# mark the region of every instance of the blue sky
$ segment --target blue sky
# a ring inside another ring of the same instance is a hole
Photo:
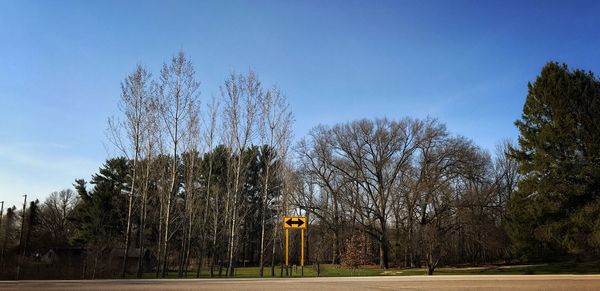
[[[104,134],[109,116],[117,114],[120,81],[140,62],[156,73],[161,64],[182,48],[191,57],[201,81],[202,100],[218,95],[218,87],[230,71],[256,70],[264,84],[278,83],[287,94],[296,118],[295,137],[300,138],[318,123],[331,124],[366,117],[438,117],[454,133],[464,135],[490,151],[501,138],[516,138],[517,132],[513,123],[520,115],[528,81],[532,81],[548,60],[564,62],[573,67],[599,72],[600,30],[600,2],[557,1],[204,1],[0,1],[0,200],[18,204],[23,193],[42,200],[52,191],[70,187],[75,178],[89,178],[109,155]]]

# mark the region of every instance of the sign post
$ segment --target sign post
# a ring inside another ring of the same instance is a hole
[[[306,229],[302,228],[301,231],[301,274],[302,278],[304,274],[304,230]]]
[[[285,258],[285,262],[286,268],[289,268],[289,229],[301,229],[301,258],[300,265],[302,269],[302,273],[303,275],[304,259],[304,230],[306,229],[307,225],[306,217],[289,217],[285,216],[283,222],[283,226],[285,230],[286,242]]]
[[[289,229],[285,229],[286,249],[285,262],[286,267],[290,266],[289,265],[289,257],[288,259],[289,254],[288,249],[289,251]]]

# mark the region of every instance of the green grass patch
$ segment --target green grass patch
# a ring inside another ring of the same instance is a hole
[[[525,275],[548,274],[600,274],[600,261],[586,262],[579,262],[572,261],[568,262],[523,265],[489,266],[471,267],[442,267],[435,270],[434,275]],[[351,269],[338,265],[320,264],[320,277],[327,277],[373,276],[398,276],[425,275],[427,271],[423,268],[399,268],[381,269],[375,266],[366,266],[355,269]],[[255,278],[259,277],[259,267],[238,267],[235,272],[235,278]],[[311,265],[304,268],[304,277],[317,277],[317,269],[315,265]],[[301,268],[297,267],[291,271],[290,277],[302,277]],[[272,278],[270,266],[264,269],[265,278]],[[201,278],[210,278],[209,274],[209,270],[203,269],[201,273]],[[166,278],[179,278],[177,272],[169,272]],[[275,277],[281,277],[281,270],[279,266],[275,268]],[[143,278],[156,278],[154,273],[146,273]],[[196,273],[195,272],[188,272],[187,278],[196,278]],[[215,278],[225,278],[225,269],[223,269],[222,277],[218,277],[218,269],[215,273]],[[126,276],[129,278],[135,278],[135,276]]]

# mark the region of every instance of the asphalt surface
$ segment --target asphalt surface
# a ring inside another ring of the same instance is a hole
[[[529,290],[563,290],[567,291],[588,290],[600,290],[600,275],[485,275],[465,276],[453,275],[448,276],[349,277],[309,278],[253,279],[186,279],[182,280],[168,279],[140,280],[105,280],[39,281],[0,281],[0,290],[142,290],[146,291],[155,290],[283,290],[289,291],[296,290],[442,290],[508,290],[512,291]]]

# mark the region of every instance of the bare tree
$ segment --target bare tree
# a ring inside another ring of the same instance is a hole
[[[429,118],[424,120],[406,119],[399,121],[390,121],[386,119],[362,120],[337,125],[331,128],[320,126],[313,129],[308,137],[298,144],[299,164],[296,173],[300,181],[295,191],[294,204],[314,215],[319,225],[332,233],[333,254],[336,258],[337,237],[352,237],[356,232],[369,234],[379,246],[379,263],[383,269],[387,266],[390,245],[394,242],[396,261],[403,256],[406,265],[420,266],[423,261],[426,265],[428,273],[432,273],[442,260],[464,262],[466,256],[470,262],[481,262],[504,256],[502,246],[508,244],[502,225],[503,205],[515,186],[515,165],[504,159],[508,146],[503,147],[495,163],[491,162],[489,155],[474,145],[470,140],[450,134],[444,125],[435,119]],[[389,227],[395,227],[394,234],[389,231]]]
[[[157,199],[158,208],[158,212],[155,218],[158,224],[158,236],[156,249],[157,257],[156,277],[158,278],[162,273],[163,263],[163,257],[166,258],[163,254],[165,219],[167,206],[170,207],[171,191],[171,185],[170,181],[172,161],[168,153],[166,138],[163,138],[166,133],[162,130],[157,133],[157,134],[160,139],[158,139],[157,150],[159,154],[153,162],[153,174],[156,186],[156,192],[153,198]]]
[[[51,193],[43,203],[40,210],[41,210],[40,222],[42,227],[49,233],[54,244],[66,244],[68,239],[72,233],[72,229],[68,226],[70,217],[74,208],[79,200],[75,192],[71,189],[65,189],[60,191]]]
[[[142,179],[141,204],[140,211],[139,240],[140,256],[145,255],[145,235],[148,211],[149,193],[150,186],[152,182],[152,167],[155,166],[155,161],[158,151],[157,146],[160,142],[160,132],[158,116],[158,106],[155,94],[156,94],[156,87],[154,84],[152,93],[155,95],[144,104],[145,108],[144,121],[143,119],[144,140],[141,154],[143,162],[142,168],[144,172]],[[144,267],[144,261],[142,256],[138,261],[137,272],[137,277],[142,278]]]
[[[203,216],[200,222],[200,229],[203,233],[201,235],[201,243],[198,258],[198,263],[196,275],[199,279],[201,272],[203,259],[207,248],[208,230],[206,227],[208,225],[209,213],[215,213],[211,216],[213,220],[212,227],[213,243],[210,250],[212,254],[211,265],[211,276],[212,274],[212,265],[214,262],[214,253],[216,249],[216,239],[218,228],[219,203],[216,203],[218,199],[211,187],[213,178],[214,154],[215,143],[217,139],[217,115],[219,111],[219,103],[214,97],[208,107],[207,113],[209,120],[204,122],[205,126],[204,135],[205,136],[204,140],[207,152],[207,154],[208,172],[206,176],[206,191],[204,199],[205,204],[203,211]],[[215,202],[213,205],[215,209],[210,211],[210,202]]]
[[[318,126],[309,132],[309,139],[304,139],[298,144],[297,151],[299,155],[299,160],[308,179],[311,179],[318,187],[318,191],[315,191],[319,197],[312,197],[312,195],[299,195],[297,205],[301,208],[312,213],[318,218],[320,223],[323,223],[333,236],[332,242],[332,264],[339,264],[340,260],[340,247],[342,216],[341,207],[343,192],[347,182],[339,170],[332,166],[333,160],[333,152],[328,129],[322,126]]]
[[[146,105],[147,100],[151,98],[150,80],[151,76],[142,65],[138,65],[133,73],[130,74],[121,84],[121,95],[119,104],[119,108],[124,116],[123,119],[109,119],[109,138],[114,145],[127,157],[132,159],[131,172],[131,183],[128,195],[128,204],[127,221],[125,239],[125,248],[121,276],[125,277],[127,263],[129,252],[132,224],[131,222],[134,196],[138,194],[137,170],[142,146],[143,132],[143,122]]]
[[[262,278],[264,274],[264,267],[265,239],[267,207],[269,196],[270,178],[273,170],[277,172],[277,169],[272,169],[276,163],[277,155],[285,155],[289,146],[291,131],[291,126],[293,119],[286,96],[281,92],[280,88],[275,86],[264,94],[258,97],[263,97],[259,100],[261,107],[259,127],[260,133],[261,143],[267,147],[262,147],[265,160],[263,172],[263,181],[261,197],[261,228],[259,258],[259,274]]]
[[[518,172],[518,168],[519,166],[518,161],[510,156],[510,150],[516,147],[515,143],[509,139],[503,139],[496,145],[495,160],[496,179],[498,182],[499,189],[498,194],[498,204],[503,214],[506,207],[506,205],[510,197],[517,187],[517,183],[521,178]]]
[[[199,83],[195,78],[195,71],[191,62],[181,50],[178,55],[172,58],[170,64],[164,64],[161,70],[160,79],[158,90],[158,101],[160,105],[160,116],[163,122],[163,128],[167,131],[168,147],[171,153],[170,184],[165,202],[163,225],[164,223],[162,242],[162,277],[166,276],[167,268],[168,244],[171,237],[170,229],[173,198],[179,191],[178,174],[179,176],[179,156],[181,152],[182,142],[187,134],[184,128],[187,121],[191,118],[189,108],[194,107],[197,99]]]
[[[359,209],[358,213],[368,220],[371,214],[377,224],[370,223],[366,224],[361,220],[366,232],[375,238],[379,242],[380,264],[382,268],[389,268],[388,221],[392,191],[400,180],[400,176],[410,163],[412,155],[416,148],[418,128],[418,123],[410,119],[404,119],[400,121],[391,121],[387,119],[376,119],[375,121],[363,120],[336,126],[331,130],[333,151],[338,158],[332,162],[332,166],[339,170],[347,179],[357,183],[358,197],[350,207]]]
[[[412,193],[412,197],[408,199],[407,204],[411,205],[411,215],[416,215],[409,220],[418,222],[417,234],[413,241],[423,249],[428,275],[432,274],[443,256],[448,252],[447,243],[445,243],[456,229],[457,225],[453,219],[456,215],[456,206],[457,190],[455,186],[458,178],[478,171],[468,171],[476,166],[478,149],[468,140],[462,137],[454,137],[450,136],[445,126],[434,119],[427,119],[423,125],[421,137],[418,144],[418,172]]]
[[[186,121],[186,131],[184,151],[184,173],[183,173],[185,200],[184,199],[183,232],[181,253],[180,260],[179,276],[187,275],[187,270],[190,253],[192,237],[192,232],[198,212],[204,211],[204,209],[199,209],[200,198],[197,190],[198,186],[198,160],[200,157],[199,150],[200,128],[200,112],[197,104],[191,103],[187,109],[188,118]]]
[[[239,203],[241,183],[240,183],[246,167],[243,156],[245,150],[251,142],[254,134],[257,114],[257,102],[261,97],[263,93],[260,82],[254,72],[250,71],[246,76],[233,74],[225,81],[225,85],[222,89],[222,97],[224,101],[224,115],[226,128],[230,136],[230,148],[232,148],[232,155],[237,158],[233,164],[233,172],[234,178],[232,188],[231,210],[228,258],[228,276],[234,276],[234,272],[236,253],[237,229],[240,223],[239,210]]]

